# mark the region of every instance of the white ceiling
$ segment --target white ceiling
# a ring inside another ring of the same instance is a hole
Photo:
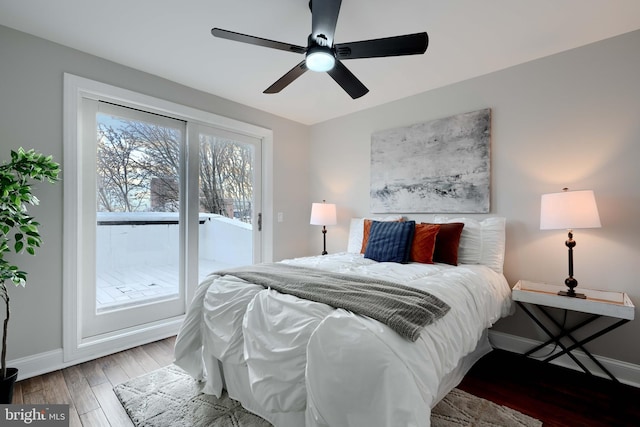
[[[308,0],[0,0],[0,24],[210,93],[306,124],[312,124],[378,105],[624,33],[640,28],[640,0],[433,0],[343,0],[335,36],[336,44],[427,31],[431,42],[425,55],[351,60],[344,63],[371,91],[354,101],[325,73],[308,72],[278,94],[265,95],[262,91],[303,59],[302,55],[215,38],[210,33],[212,26],[305,47],[311,24]]]

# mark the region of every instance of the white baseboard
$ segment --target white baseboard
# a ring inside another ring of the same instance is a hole
[[[39,375],[45,374],[66,367],[63,362],[63,349],[58,349],[38,354],[8,361],[7,362],[7,366],[13,367],[19,369],[18,377],[18,381]]]
[[[616,377],[621,383],[640,388],[640,366],[626,362],[596,355],[594,355],[600,363]],[[517,336],[489,330],[489,340],[494,348],[522,354],[534,347],[541,344],[541,342]],[[597,365],[584,353],[580,351],[573,351],[572,354],[591,371],[594,375],[609,379],[608,375],[601,371]],[[576,370],[582,372],[582,370],[568,355],[564,355],[550,362],[559,366]],[[538,354],[546,356],[550,355],[553,350],[554,345],[549,345],[540,350]],[[556,349],[557,353],[562,349]]]
[[[156,331],[156,334],[147,334],[139,336],[136,340],[132,338],[118,346],[104,347],[96,347],[90,352],[86,352],[82,356],[69,361],[64,362],[64,353],[62,348],[53,350],[30,356],[7,361],[7,366],[19,369],[18,381],[62,369],[91,360],[141,345],[156,341],[176,335],[178,328],[174,327],[175,328]]]

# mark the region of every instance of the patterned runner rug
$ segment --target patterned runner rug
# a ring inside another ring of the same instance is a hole
[[[115,386],[114,391],[134,424],[139,427],[165,427],[169,426],[200,427],[208,426],[217,427],[271,427],[270,423],[246,410],[236,401],[229,398],[224,392],[220,399],[200,393],[200,385],[176,365],[171,365]],[[496,426],[541,427],[542,422],[511,409],[474,396],[455,388],[432,410],[431,423],[433,427],[482,426]]]

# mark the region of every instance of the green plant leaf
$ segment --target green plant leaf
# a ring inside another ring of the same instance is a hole
[[[39,247],[41,243],[41,239],[39,238],[33,237],[29,236],[31,237],[27,237],[27,244],[30,246],[35,246]]]
[[[27,205],[36,205],[40,202],[32,192],[31,180],[43,181],[47,180],[52,183],[56,182],[59,178],[60,168],[51,156],[46,156],[37,152],[33,149],[26,151],[22,147],[17,150],[11,150],[10,160],[0,164],[0,296],[8,302],[8,296],[4,285],[5,281],[10,281],[17,285],[25,286],[27,274],[5,259],[6,254],[13,252],[18,253],[25,251],[31,255],[35,255],[35,249],[40,246],[42,242],[38,229],[39,224],[27,212]],[[15,230],[11,244],[9,236]],[[2,357],[2,366],[6,362]]]

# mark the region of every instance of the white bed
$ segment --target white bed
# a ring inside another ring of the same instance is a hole
[[[448,313],[423,329],[417,341],[411,342],[380,322],[345,310],[283,294],[230,276],[209,275],[199,286],[176,341],[176,364],[204,383],[204,392],[220,396],[224,388],[245,407],[278,427],[347,426],[430,426],[430,409],[455,386],[478,358],[490,351],[486,330],[499,319],[512,312],[510,288],[502,273],[502,262],[504,255],[504,219],[491,218],[484,220],[436,218],[440,221],[465,221],[460,244],[460,265],[378,262],[366,258],[357,250],[359,229],[353,225],[349,245],[350,252],[282,261],[283,263],[387,280],[424,290],[439,298],[451,307]]]

